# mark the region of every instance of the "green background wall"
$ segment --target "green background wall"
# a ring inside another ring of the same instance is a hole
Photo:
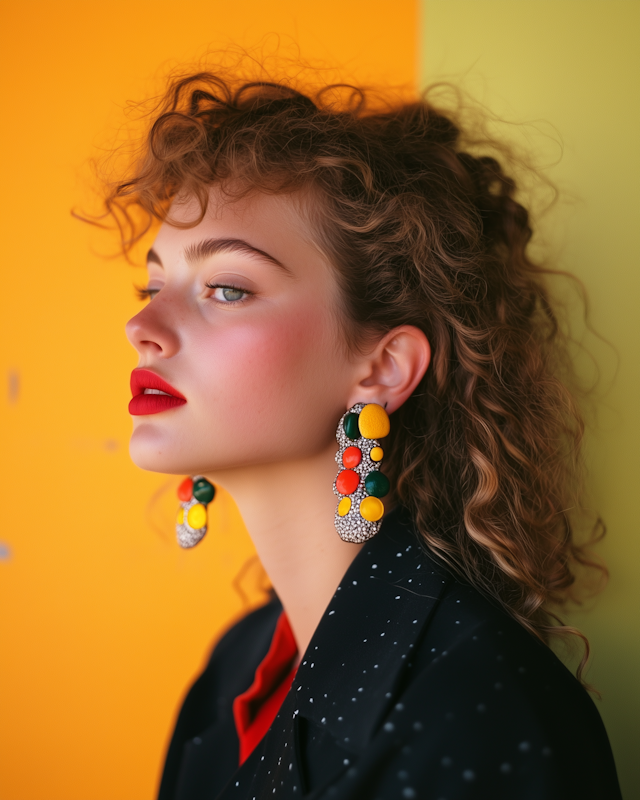
[[[603,693],[599,706],[613,745],[625,799],[640,798],[640,545],[638,517],[640,442],[640,311],[640,112],[637,93],[640,75],[640,3],[630,0],[426,0],[422,5],[421,85],[444,77],[459,80],[469,93],[504,119],[530,124],[502,131],[539,151],[548,167],[546,174],[561,190],[561,200],[542,221],[542,235],[559,266],[576,274],[584,281],[591,300],[591,320],[598,333],[612,344],[615,351],[588,334],[584,343],[594,351],[601,373],[596,415],[590,414],[587,448],[590,497],[608,525],[607,538],[596,548],[610,569],[609,585],[588,610],[573,614],[570,620],[588,635],[594,650],[588,678]]]

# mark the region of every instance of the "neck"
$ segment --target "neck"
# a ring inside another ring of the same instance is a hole
[[[301,656],[304,652],[328,604],[347,569],[363,545],[342,542],[335,530],[333,520],[337,499],[333,493],[332,486],[337,469],[334,459],[335,444],[329,449],[307,460],[239,470],[211,476],[212,480],[227,489],[235,500],[255,546],[259,557],[287,613]]]

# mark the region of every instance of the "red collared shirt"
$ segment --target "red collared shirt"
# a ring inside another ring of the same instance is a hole
[[[237,696],[233,703],[233,712],[236,730],[240,741],[240,766],[246,760],[270,728],[293,681],[297,667],[295,663],[298,653],[297,646],[286,613],[282,610],[276,626],[268,653],[257,667],[252,685],[243,693]]]

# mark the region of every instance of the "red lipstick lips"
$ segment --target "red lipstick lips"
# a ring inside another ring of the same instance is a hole
[[[186,398],[158,375],[148,369],[134,369],[131,375],[130,385],[133,396],[129,404],[129,413],[135,416],[156,414],[187,403]]]

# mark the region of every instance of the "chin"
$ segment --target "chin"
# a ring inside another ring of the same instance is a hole
[[[167,474],[185,475],[189,474],[190,466],[181,448],[161,431],[158,426],[152,423],[137,425],[132,434],[129,447],[130,456],[134,464],[143,470]]]

